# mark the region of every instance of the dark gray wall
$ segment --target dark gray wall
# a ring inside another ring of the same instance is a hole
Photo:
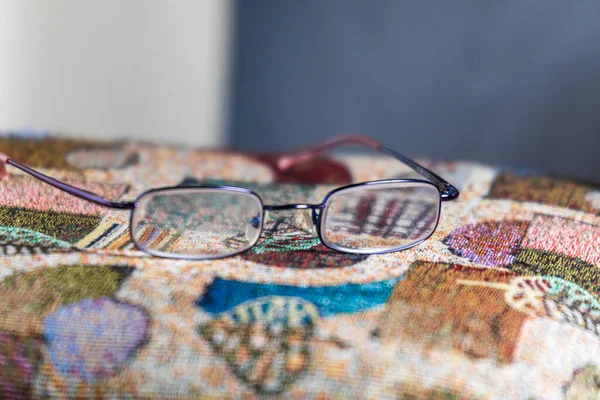
[[[600,1],[519,0],[499,1],[302,0],[240,0],[237,9],[237,41],[232,130],[232,145],[248,149],[287,149],[342,132],[361,132],[380,139],[405,154],[429,157],[481,160],[492,164],[521,166],[600,181]]]

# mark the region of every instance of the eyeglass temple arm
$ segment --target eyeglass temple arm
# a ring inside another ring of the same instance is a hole
[[[11,159],[8,155],[0,152],[0,177],[4,180],[8,180],[8,174],[5,167],[5,164],[10,165],[56,188],[74,196],[106,207],[122,209],[130,209],[135,207],[135,204],[131,202],[113,202],[104,198],[99,195],[57,180],[32,169]]]
[[[391,156],[408,166],[426,178],[437,186],[440,191],[441,198],[445,201],[456,199],[459,195],[459,190],[441,177],[433,172],[414,161],[390,149],[385,147],[379,142],[373,139],[367,137],[355,135],[347,135],[331,139],[301,151],[297,154],[290,154],[280,157],[277,162],[277,165],[280,170],[286,170],[301,162],[309,160],[317,156],[321,153],[327,150],[341,145],[354,144],[360,145],[371,148]]]

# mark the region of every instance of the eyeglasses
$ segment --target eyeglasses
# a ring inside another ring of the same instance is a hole
[[[442,201],[455,200],[460,192],[444,179],[417,163],[383,146],[375,140],[359,136],[343,136],[322,143],[294,154],[284,155],[277,160],[278,169],[286,170],[299,163],[309,161],[325,151],[340,145],[356,144],[372,148],[395,158],[427,179],[395,179],[372,181],[342,187],[328,192],[320,204],[299,204],[265,205],[260,197],[249,189],[234,186],[202,185],[191,187],[170,187],[153,189],[141,194],[132,202],[113,202],[98,195],[52,178],[15,161],[5,154],[0,153],[0,176],[6,179],[8,175],[4,167],[5,163],[74,196],[110,208],[130,210],[130,237],[138,249],[154,256],[179,259],[202,260],[232,256],[246,251],[254,246],[261,236],[266,212],[280,210],[300,210],[314,233],[326,247],[342,252],[360,254],[376,254],[400,251],[420,244],[433,234],[438,224]]]

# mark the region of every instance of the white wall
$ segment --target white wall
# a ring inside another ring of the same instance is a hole
[[[112,138],[116,137],[204,145],[217,145],[225,142],[226,100],[232,0],[0,0],[0,130],[31,128],[92,137]]]

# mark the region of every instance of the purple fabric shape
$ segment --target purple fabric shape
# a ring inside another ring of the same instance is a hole
[[[490,266],[499,266],[512,264],[519,249],[520,244],[529,225],[528,221],[512,220],[502,220],[500,221],[486,221],[475,224],[471,224],[460,227],[455,230],[447,237],[442,242],[448,246],[451,252],[475,263]]]
[[[60,308],[44,320],[44,335],[47,341],[50,358],[57,372],[64,377],[83,380],[90,382],[108,377],[115,373],[123,363],[127,361],[147,338],[149,323],[149,319],[146,313],[137,307],[117,302],[107,297],[93,299],[86,299]]]
[[[11,334],[0,333],[0,398],[23,399],[30,397],[31,385],[41,353],[41,345],[40,340],[32,338],[19,338]]]

